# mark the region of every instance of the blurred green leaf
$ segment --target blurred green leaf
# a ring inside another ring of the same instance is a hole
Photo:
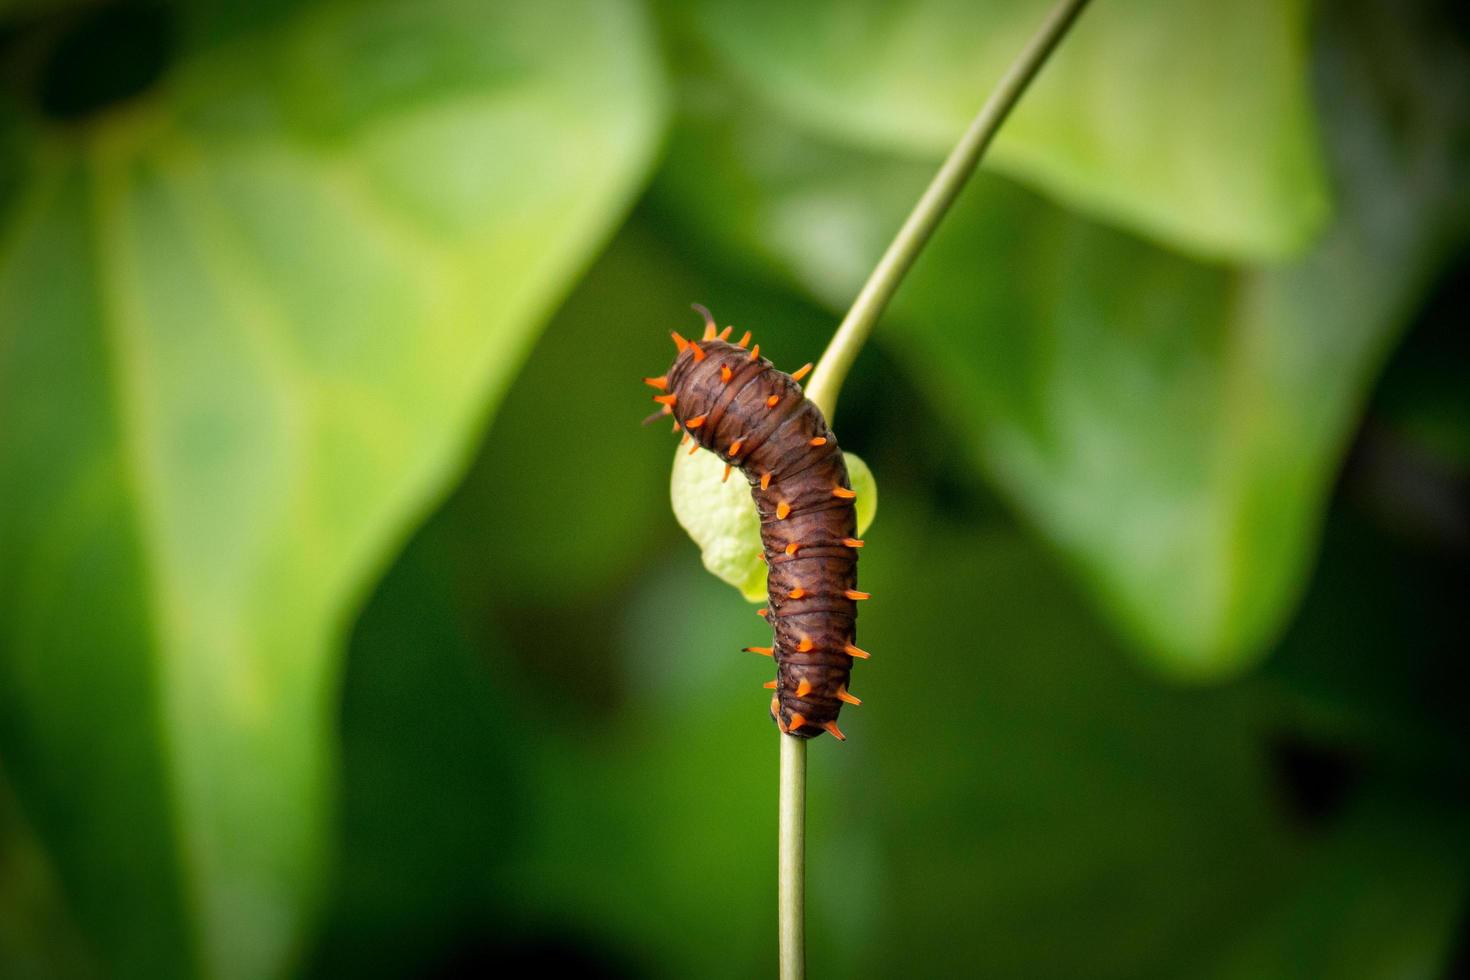
[[[660,107],[647,24],[627,3],[588,1],[573,12],[533,4],[322,4],[303,7],[261,31],[187,50],[161,86],[128,106],[62,130],[36,125],[22,194],[0,235],[0,738],[18,793],[52,853],[81,920],[120,975],[258,977],[286,971],[318,896],[331,800],[331,698],[343,623],[395,540],[462,465],[465,442],[498,401],[547,312],[628,204],[655,147]]]
[[[1323,507],[1365,393],[1422,290],[1466,226],[1466,169],[1454,151],[1467,119],[1442,92],[1470,93],[1464,61],[1424,65],[1399,76],[1389,91],[1374,73],[1377,46],[1405,42],[1406,13],[1379,11],[1393,23],[1375,24],[1369,6],[1358,22],[1340,12],[1325,24],[1318,79],[1341,202],[1340,216],[1315,252],[1291,266],[1229,272],[1200,266],[1057,213],[996,185],[976,187],[918,270],[898,313],[921,341],[909,363],[932,380],[936,397],[973,426],[970,442],[1020,507],[1071,553],[1114,615],[1163,668],[1183,676],[1219,676],[1263,655],[1294,604],[1311,564]],[[967,298],[957,284],[982,280]]]
[[[759,515],[748,483],[743,479],[725,480],[725,463],[708,451],[694,454],[681,449],[675,453],[669,493],[675,515],[700,550],[705,569],[736,589],[750,602],[764,602],[767,597],[767,567],[761,556],[763,551]],[[858,494],[855,500],[859,536],[870,526],[877,510],[876,484],[869,466],[853,453],[844,453],[853,490]]]
[[[455,518],[464,533],[446,537],[448,546],[464,549],[463,561],[481,566],[480,593],[531,608],[572,595],[597,594],[624,578],[637,556],[660,552],[675,525],[669,510],[669,447],[679,441],[667,424],[639,426],[653,406],[641,377],[665,373],[675,353],[669,329],[696,330],[701,322],[687,304],[697,300],[760,331],[763,351],[789,365],[815,358],[829,333],[820,311],[794,299],[789,289],[733,272],[704,254],[688,251],[641,208],[581,281],[540,338],[509,393],[476,462],[454,496]],[[583,445],[571,433],[584,433],[591,442]]]
[[[1113,617],[1163,670],[1193,678],[1227,674],[1259,656],[1284,622],[1308,572],[1322,507],[1365,390],[1423,286],[1466,225],[1465,163],[1453,155],[1466,123],[1450,92],[1468,92],[1463,58],[1451,45],[1382,78],[1368,47],[1408,48],[1415,21],[1364,5],[1327,22],[1318,74],[1344,208],[1325,241],[1307,257],[1289,266],[1233,269],[1202,265],[1055,208],[997,176],[979,174],[920,261],[877,340],[890,343],[960,430],[956,438],[1036,524],[1064,548]],[[704,195],[672,165],[658,187],[691,229],[756,253],[762,265],[782,269],[840,310],[926,178],[912,163],[815,143],[746,110],[720,124],[717,108],[674,141],[676,161],[703,154]]]
[[[1248,0],[1223,5],[1209,0],[1111,0],[1091,5],[998,136],[988,164],[1089,212],[1198,253],[1228,257],[1277,257],[1301,251],[1328,217],[1328,192],[1318,157],[1308,86],[1307,4],[1301,0]],[[963,4],[948,0],[817,0],[813,2],[702,0],[696,16],[704,37],[731,70],[765,99],[819,132],[880,150],[937,157],[947,152],[1051,6],[1050,0]]]

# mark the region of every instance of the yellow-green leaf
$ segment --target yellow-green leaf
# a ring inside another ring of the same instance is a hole
[[[725,464],[712,453],[701,451],[691,455],[684,448],[675,452],[670,491],[675,516],[700,549],[705,569],[734,587],[751,603],[766,600],[766,564],[760,560],[762,546],[758,513],[747,482],[735,476],[723,481]],[[868,465],[853,453],[844,453],[855,500],[860,536],[871,525],[878,507],[876,483]]]

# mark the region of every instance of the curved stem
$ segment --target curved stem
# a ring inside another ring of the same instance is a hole
[[[878,263],[823,354],[806,389],[806,396],[818,405],[830,423],[833,417],[838,392],[861,347],[923,247],[974,171],[1003,121],[1083,8],[1089,0],[1058,0],[1032,39],[1019,54],[939,170]]]
[[[1019,54],[939,170],[875,268],[818,363],[805,393],[830,421],[834,414],[837,395],[855,358],[900,283],[977,166],[998,129],[1088,0],[1058,0],[1032,39]],[[778,870],[779,963],[781,980],[803,980],[805,973],[804,932],[804,873],[806,740],[781,734],[780,739]]]
[[[807,740],[781,734],[778,818],[778,880],[779,977],[783,980],[802,980],[805,974],[804,933],[804,859],[805,795]]]

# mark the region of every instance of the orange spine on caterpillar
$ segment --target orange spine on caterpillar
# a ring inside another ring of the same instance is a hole
[[[781,732],[806,739],[826,732],[845,740],[836,722],[842,706],[862,703],[848,691],[853,661],[870,655],[855,646],[857,603],[870,597],[855,588],[858,550],[856,507],[843,455],[821,411],[804,395],[798,382],[812,369],[809,363],[788,376],[759,355],[759,344],[748,350],[750,332],[731,344],[731,327],[720,331],[708,311],[696,305],[705,320],[704,337],[694,342],[672,333],[678,353],[667,375],[643,380],[661,391],[654,399],[684,438],[713,453],[746,476],[760,517],[764,560],[768,567],[768,607],[760,612],[774,628],[773,646],[744,648],[774,658],[777,678],[765,686],[774,691],[770,712]]]

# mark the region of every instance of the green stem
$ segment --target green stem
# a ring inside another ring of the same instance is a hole
[[[921,250],[976,168],[998,129],[1088,0],[1059,0],[1028,44],[1016,58],[929,185],[866,282],[819,361],[805,392],[831,422],[834,415],[838,393],[860,349]]]
[[[974,171],[1002,123],[1089,0],[1058,0],[1032,39],[1019,54],[939,170],[875,268],[823,354],[806,389],[806,396],[815,402],[829,421],[834,417],[837,395],[861,347],[923,247]],[[804,932],[804,873],[806,740],[780,735],[778,874],[779,959],[781,980],[803,980],[805,973]]]
[[[778,810],[778,869],[779,975],[782,980],[801,980],[805,974],[804,931],[804,883],[805,795],[807,740],[781,734],[779,799]]]

